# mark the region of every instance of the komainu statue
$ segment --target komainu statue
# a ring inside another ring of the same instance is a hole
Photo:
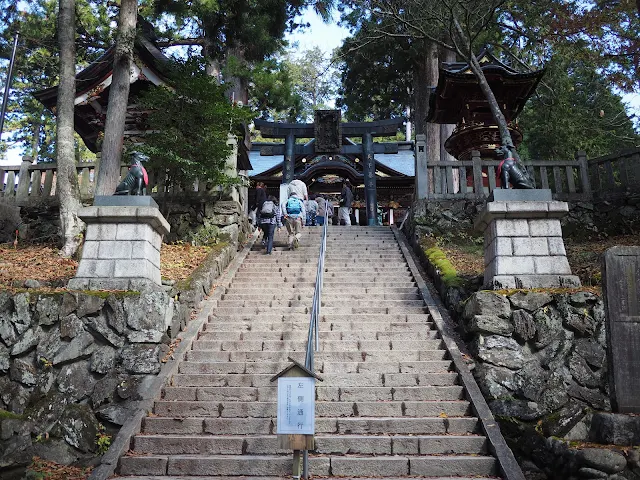
[[[146,188],[148,184],[148,175],[146,170],[142,164],[143,161],[147,161],[148,157],[138,152],[133,152],[131,155],[131,161],[127,175],[117,187],[114,195],[146,195]]]
[[[502,188],[509,188],[509,184],[515,189],[535,189],[535,185],[524,165],[518,162],[511,153],[511,150],[507,147],[502,146],[496,150],[497,157],[502,159],[502,160],[498,167],[497,174],[501,181]]]

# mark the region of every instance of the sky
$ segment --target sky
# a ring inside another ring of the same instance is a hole
[[[301,18],[302,23],[309,23],[310,27],[292,34],[287,35],[287,38],[292,45],[297,45],[297,49],[300,51],[308,50],[316,46],[320,48],[326,53],[330,53],[337,47],[341,45],[343,40],[348,36],[348,31],[337,25],[338,16],[334,14],[334,23],[329,24],[325,24],[319,15],[315,13],[311,8]]]
[[[299,51],[307,50],[316,46],[323,50],[326,54],[330,54],[336,47],[340,46],[342,42],[348,35],[348,31],[337,25],[337,13],[334,17],[334,22],[329,24],[324,23],[320,17],[310,8],[300,19],[302,23],[310,23],[309,27],[286,36],[292,46]],[[630,106],[630,113],[635,113],[636,117],[636,121],[640,126],[640,92],[637,92],[623,96],[623,100]],[[0,161],[0,164],[19,165],[21,157],[21,152],[20,148],[14,148],[8,151],[6,162]],[[4,65],[0,68],[6,68]]]

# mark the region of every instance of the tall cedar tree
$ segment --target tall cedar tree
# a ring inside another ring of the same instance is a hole
[[[101,160],[96,187],[95,195],[112,195],[118,183],[123,146],[125,122],[129,97],[130,83],[130,72],[133,61],[133,51],[136,32],[137,10],[137,0],[121,0],[118,31],[116,41],[112,79],[110,88]]]
[[[14,68],[14,75],[4,131],[8,135],[7,144],[23,144],[24,152],[31,155],[39,161],[54,162],[56,154],[55,149],[56,120],[54,113],[46,109],[33,97],[32,92],[57,85],[59,81],[59,63],[57,39],[58,5],[60,0],[32,0],[22,3],[18,11],[16,0],[0,0],[0,57],[8,60],[16,30],[21,32],[19,47]],[[78,68],[85,67],[101,55],[110,43],[109,13],[110,9],[105,3],[92,0],[76,0],[75,11],[76,33],[76,64]],[[81,158],[91,155],[76,134],[76,147]]]
[[[80,243],[83,226],[83,222],[78,218],[77,213],[81,206],[74,152],[74,115],[75,81],[75,0],[60,0],[58,22],[58,34],[60,53],[60,80],[58,92],[57,109],[57,183],[56,190],[59,201],[63,244],[60,252],[60,256],[69,257],[75,254]]]
[[[392,37],[407,38],[413,41],[426,41],[431,43],[431,52],[437,57],[435,44],[456,53],[459,58],[467,62],[476,78],[499,130],[502,145],[508,148],[517,156],[512,138],[504,115],[475,55],[479,38],[488,30],[496,28],[498,13],[507,0],[356,0],[352,3],[357,5],[370,16],[375,16],[386,20],[380,25],[373,25],[370,31],[368,41],[374,41],[379,38]],[[425,79],[424,84],[433,85],[438,73],[432,62],[427,62],[422,73],[418,70],[418,75]],[[439,131],[437,146],[439,152]],[[435,136],[433,132],[429,137]]]

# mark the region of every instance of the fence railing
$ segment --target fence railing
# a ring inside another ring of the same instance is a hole
[[[620,197],[632,192],[640,192],[640,148],[623,151],[617,154],[608,155],[589,159],[588,162],[591,186],[596,196],[603,199]]]
[[[48,163],[32,164],[28,161],[24,161],[18,166],[0,166],[0,197],[6,201],[20,205],[34,204],[54,198],[56,194],[57,167],[56,163]],[[188,192],[198,192],[203,190],[206,186],[196,181],[187,188],[174,184],[168,184],[166,172],[148,171],[149,183],[146,190],[155,197],[164,194],[176,194]],[[81,198],[86,201],[94,197],[96,172],[96,162],[80,162],[76,167]],[[129,164],[122,162],[120,175],[122,179],[127,173]]]
[[[429,182],[428,187],[428,198],[436,199],[481,199],[486,197],[495,189],[502,186],[498,174],[499,160],[481,159],[479,152],[473,152],[472,159],[464,161],[444,161],[428,162],[427,166]],[[592,198],[592,191],[590,182],[588,161],[584,152],[579,152],[574,160],[552,161],[530,161],[525,163],[530,175],[534,178],[537,188],[551,189],[555,200],[588,200]]]
[[[551,190],[555,199],[567,201],[588,201],[598,198],[603,199],[620,197],[640,190],[640,147],[615,154],[587,159],[585,152],[578,152],[573,160],[539,161],[528,161],[526,165],[538,188],[547,188]],[[496,188],[501,186],[497,173],[500,161],[481,158],[475,151],[471,160],[427,162],[428,186],[427,197],[434,200],[484,199]],[[26,205],[54,197],[56,188],[56,164],[31,164],[25,160],[20,166],[0,166],[0,196],[11,203]],[[206,190],[207,185],[200,185],[198,181],[186,187],[167,182],[166,172],[149,171],[149,184],[146,189],[153,195],[190,193]],[[80,192],[83,199],[91,199],[94,193],[96,162],[84,162],[77,165],[77,169]],[[126,175],[128,166],[125,162],[121,167],[121,177]]]

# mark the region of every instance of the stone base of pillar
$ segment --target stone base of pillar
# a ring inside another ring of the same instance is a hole
[[[492,289],[570,287],[577,287],[581,285],[578,277],[572,274],[566,255],[561,227],[560,220],[569,211],[567,202],[553,201],[549,190],[506,190],[496,191],[474,223],[475,229],[484,232],[484,260],[485,264],[484,287]]]
[[[143,290],[161,285],[160,266],[160,250],[163,236],[169,232],[170,226],[157,208],[152,206],[94,206],[81,209],[78,215],[87,225],[86,236],[76,277],[69,281],[68,287],[72,289],[105,290]],[[125,197],[119,197],[116,201],[121,205]],[[135,204],[140,200],[131,200]]]

